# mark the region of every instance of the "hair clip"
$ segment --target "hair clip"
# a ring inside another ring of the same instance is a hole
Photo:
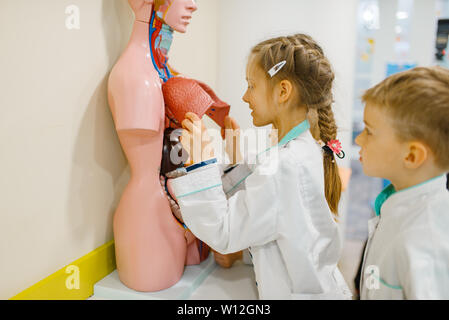
[[[325,151],[334,154],[340,159],[341,159],[345,158],[345,154],[343,150],[342,149],[341,142],[337,139],[333,140],[331,140],[325,144],[322,140],[318,141],[318,142],[323,149]]]
[[[268,72],[271,77],[271,78],[279,72],[283,67],[286,63],[286,61],[284,60],[280,62],[272,67]]]

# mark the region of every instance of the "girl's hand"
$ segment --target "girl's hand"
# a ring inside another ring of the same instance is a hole
[[[225,126],[221,131],[222,137],[225,141],[226,148],[226,152],[231,162],[231,164],[235,164],[241,162],[243,158],[241,154],[240,143],[240,127],[236,121],[236,120],[228,116],[224,120]]]
[[[183,221],[180,208],[177,202],[168,194],[166,189],[165,188],[165,182],[166,178],[164,176],[160,175],[160,182],[162,189],[164,192],[169,202],[172,213],[181,223],[184,223],[184,221]]]
[[[180,140],[183,147],[189,154],[189,158],[186,164],[187,165],[200,162],[206,160],[210,159],[214,157],[214,150],[211,143],[211,139],[203,122],[195,113],[189,112],[185,116],[185,120],[182,122],[183,132]]]
[[[238,260],[241,260],[243,256],[243,252],[241,251],[238,252],[225,255],[219,253],[211,249],[214,253],[214,256],[215,260],[220,266],[224,268],[228,268],[232,267],[233,263]]]

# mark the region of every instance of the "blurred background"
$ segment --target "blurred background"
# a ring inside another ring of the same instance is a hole
[[[125,0],[1,0],[0,5],[0,164],[3,172],[0,184],[0,299],[8,299],[73,261],[113,239],[112,217],[123,189],[129,178],[129,168],[121,150],[107,103],[107,79],[110,71],[128,42],[133,22],[133,14]],[[182,74],[208,83],[222,99],[231,104],[231,114],[243,128],[252,128],[252,123],[248,107],[241,99],[246,89],[245,68],[250,48],[259,42],[274,36],[305,32],[316,39],[330,59],[336,73],[334,109],[339,127],[339,137],[348,156],[338,164],[351,176],[341,203],[341,234],[345,244],[340,266],[349,284],[354,288],[353,282],[367,235],[367,221],[373,214],[373,200],[388,182],[364,176],[358,160],[358,149],[353,140],[363,129],[363,106],[360,100],[363,91],[394,73],[418,66],[442,65],[448,68],[449,0],[197,0],[198,9],[186,34],[176,34],[170,53],[170,63]]]

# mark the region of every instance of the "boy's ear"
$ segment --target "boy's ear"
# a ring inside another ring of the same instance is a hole
[[[293,92],[293,88],[292,83],[288,80],[282,80],[279,84],[279,103],[284,103],[292,96]]]
[[[404,158],[405,166],[408,169],[416,169],[418,168],[428,159],[429,155],[429,151],[427,147],[422,143],[418,141],[413,141],[408,144],[408,153],[405,159]]]

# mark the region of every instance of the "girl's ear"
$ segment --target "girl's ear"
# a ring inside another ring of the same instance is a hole
[[[279,84],[279,103],[284,103],[288,101],[291,97],[293,94],[293,88],[292,83],[288,80],[282,80]]]

